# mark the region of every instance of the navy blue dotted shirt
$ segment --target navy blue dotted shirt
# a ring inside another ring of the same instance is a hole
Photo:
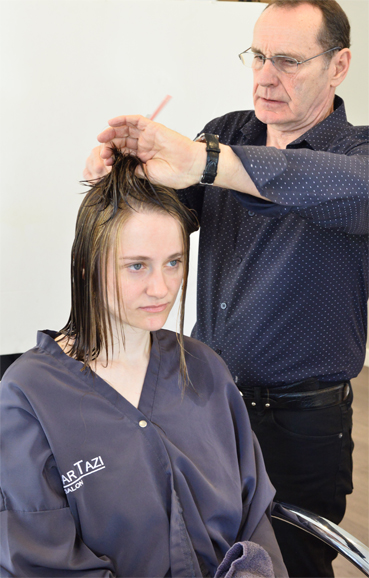
[[[257,119],[253,111],[234,112],[212,121],[202,131],[219,135],[221,143],[229,144],[241,160],[260,193],[270,201],[211,186],[195,186],[178,192],[180,199],[197,211],[201,225],[198,272],[197,321],[192,335],[206,343],[224,358],[237,384],[271,386],[291,383],[314,376],[324,381],[339,381],[355,377],[362,368],[365,355],[368,277],[368,127],[354,127],[347,122],[343,100],[336,96],[334,113],[282,150],[266,146],[266,126]]]

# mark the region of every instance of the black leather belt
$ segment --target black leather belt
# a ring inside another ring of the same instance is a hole
[[[248,409],[252,410],[261,411],[269,409],[311,409],[322,408],[337,405],[341,403],[347,399],[351,390],[349,381],[339,383],[329,384],[329,382],[323,383],[313,380],[279,387],[248,387],[238,386]]]

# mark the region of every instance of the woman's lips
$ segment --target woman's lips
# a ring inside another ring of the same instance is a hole
[[[144,307],[140,307],[141,310],[152,313],[158,313],[164,311],[168,305],[168,303],[164,303],[164,304],[154,306],[154,305]]]

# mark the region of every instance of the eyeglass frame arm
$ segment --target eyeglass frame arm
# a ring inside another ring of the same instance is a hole
[[[274,502],[271,513],[272,517],[284,521],[304,530],[314,536],[318,538],[333,548],[343,556],[349,560],[365,575],[369,577],[369,548],[350,534],[337,525],[323,517],[317,515],[304,509],[281,502]]]

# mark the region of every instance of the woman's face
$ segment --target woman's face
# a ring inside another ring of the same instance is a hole
[[[123,225],[118,235],[117,244],[117,253],[118,267],[116,272],[121,301],[121,313],[124,324],[139,329],[150,331],[155,331],[163,327],[171,309],[175,302],[183,277],[183,245],[181,228],[177,220],[165,213],[147,212],[134,212]],[[107,286],[109,303],[108,308],[113,324],[119,323],[118,309],[116,305],[115,289],[116,285],[114,255],[111,249],[108,262],[107,279]]]

